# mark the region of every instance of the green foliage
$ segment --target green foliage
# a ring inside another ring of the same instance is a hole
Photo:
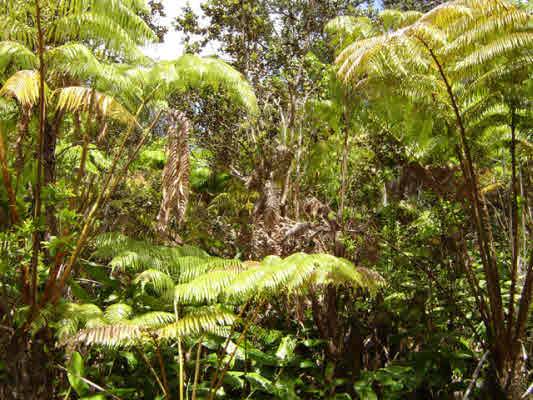
[[[84,362],[82,356],[77,352],[73,352],[71,356],[70,363],[68,369],[68,379],[70,384],[77,394],[81,397],[87,392],[88,386],[86,382],[82,380],[84,373]]]
[[[407,399],[526,397],[532,363],[522,355],[531,352],[531,248],[532,150],[531,5],[507,0],[384,1],[384,11],[360,0],[208,0],[202,4],[203,19],[188,6],[174,22],[184,35],[187,54],[174,60],[156,61],[143,55],[143,46],[157,39],[153,30],[165,8],[159,1],[129,0],[0,1],[0,219],[0,340],[0,397],[14,392],[8,386],[14,381],[22,398],[38,398],[45,392],[54,398],[121,399]],[[156,212],[169,189],[191,197],[180,218],[163,222]],[[40,99],[39,21],[44,31],[44,99]],[[217,56],[201,57],[193,53],[216,47]],[[179,152],[191,166],[176,161]]]

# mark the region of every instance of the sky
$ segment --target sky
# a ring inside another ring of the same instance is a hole
[[[162,0],[165,7],[166,17],[159,19],[160,23],[167,26],[169,29],[165,37],[165,41],[162,43],[151,44],[144,49],[145,54],[157,60],[169,60],[177,58],[182,55],[183,49],[183,43],[182,45],[183,35],[180,33],[175,31],[172,26],[172,22],[179,13],[182,8],[189,3],[193,9],[197,14],[201,14],[201,4],[206,0]],[[204,51],[210,51],[209,49]]]

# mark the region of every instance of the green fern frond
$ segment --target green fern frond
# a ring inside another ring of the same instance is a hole
[[[485,45],[478,48],[466,57],[457,63],[454,69],[456,72],[468,70],[487,63],[493,61],[495,58],[506,55],[513,51],[530,49],[533,45],[533,32],[517,32],[508,34],[496,39]]]
[[[157,329],[165,326],[175,321],[175,317],[173,313],[164,312],[158,311],[150,312],[135,317],[131,319],[130,323],[131,325],[146,329],[148,328],[153,329]]]
[[[63,303],[57,307],[56,311],[61,317],[57,325],[57,336],[60,341],[72,336],[78,331],[80,327],[88,327],[89,320],[93,324],[97,321],[103,321],[103,311],[97,306],[90,303],[83,304],[69,303]]]
[[[239,274],[224,291],[226,298],[230,301],[241,301],[252,297],[257,294],[256,289],[257,283],[262,280],[269,271],[269,269],[265,268],[259,263],[256,265],[251,266]]]
[[[215,270],[208,272],[185,284],[176,285],[174,294],[176,302],[189,304],[208,303],[223,299],[227,301],[244,301],[252,297],[267,296],[275,296],[281,293],[302,292],[308,289],[312,285],[345,285],[365,289],[373,293],[384,284],[382,279],[371,279],[368,273],[362,273],[348,261],[325,254],[314,254],[296,253],[284,259],[277,257],[268,257],[260,264],[243,265],[244,270]]]
[[[100,63],[91,50],[83,44],[72,42],[63,45],[57,46],[49,50],[45,54],[45,61],[51,70],[78,79],[88,79],[94,77],[97,73]]]
[[[469,85],[469,90],[478,90],[484,86],[484,85],[496,83],[513,75],[526,71],[533,63],[533,55],[529,54],[523,55],[503,64],[495,65],[493,68],[476,78],[476,80]]]
[[[27,70],[36,68],[38,64],[37,56],[28,48],[24,45],[18,42],[8,41],[2,41],[0,44],[0,74],[4,73],[8,67],[13,66],[19,69]]]
[[[187,315],[176,322],[168,325],[156,331],[157,336],[162,339],[174,339],[186,336],[198,336],[207,333],[216,334],[220,332],[219,328],[235,323],[236,317],[233,313],[221,310],[209,311],[202,311]]]
[[[136,5],[120,0],[90,0],[91,5],[91,9],[96,13],[107,16],[117,23],[133,37],[137,44],[142,45],[149,41],[154,41],[158,38],[146,23],[135,11],[139,7],[132,7]]]
[[[58,9],[58,15],[62,17],[73,15],[82,15],[89,12],[112,19],[117,24],[125,30],[141,44],[148,40],[152,41],[156,39],[156,36],[146,23],[138,14],[139,12],[149,14],[149,10],[145,2],[141,1],[121,0],[80,0],[76,1],[64,0],[59,0]]]
[[[85,324],[84,328],[87,329],[91,329],[100,327],[108,325],[108,323],[102,318],[98,317],[96,318],[92,318],[86,321]]]
[[[136,41],[132,39],[128,32],[109,17],[91,12],[86,12],[81,14],[68,15],[57,19],[51,23],[47,39],[50,42],[64,43],[70,41],[95,41],[106,45],[109,50],[114,50],[117,54],[126,56],[132,60],[144,58],[138,47]]]
[[[181,256],[178,248],[176,248],[177,255],[171,253],[169,258],[163,267],[165,271],[173,276],[177,282],[187,281],[187,277],[191,277],[203,272],[206,271],[205,264],[205,258],[196,256]]]
[[[151,245],[131,238],[121,233],[113,232],[108,232],[96,236],[93,243],[94,243],[95,250],[93,254],[94,257],[103,258],[112,258],[119,255],[124,252],[129,251],[137,251],[141,252]]]
[[[368,36],[373,29],[371,20],[366,17],[338,16],[327,23],[324,30],[330,38],[331,44],[333,48],[340,50],[344,49],[348,45],[354,42],[354,41]]]
[[[420,23],[426,23],[442,29],[447,29],[451,26],[459,21],[465,21],[472,20],[474,16],[474,10],[466,2],[458,1],[451,1],[439,5],[423,15],[420,18],[417,22]]]
[[[111,324],[114,324],[128,320],[131,316],[133,312],[132,307],[126,304],[122,303],[118,303],[108,306],[104,312],[104,317],[105,321]]]
[[[10,12],[0,16],[0,36],[1,40],[19,42],[23,45],[31,49],[35,48],[36,29],[32,26],[30,26],[18,19],[12,16]]]
[[[193,257],[206,258],[210,256],[207,252],[200,248],[195,246],[184,244],[186,245],[183,245],[178,247],[172,248],[172,252],[176,255],[180,257],[190,256]]]
[[[148,283],[153,288],[156,294],[163,297],[172,298],[172,290],[174,287],[174,282],[172,278],[167,274],[159,270],[153,269],[147,269],[135,277],[134,283],[140,284],[143,290]]]
[[[525,12],[514,8],[502,14],[492,15],[487,18],[479,18],[473,19],[471,24],[466,27],[462,27],[458,32],[462,32],[449,44],[445,50],[445,54],[450,54],[459,51],[470,49],[478,43],[484,41],[487,37],[491,37],[516,30],[523,29],[532,17]],[[451,34],[456,34],[457,32],[451,32]]]
[[[176,285],[174,293],[175,299],[178,303],[197,304],[213,302],[218,299],[223,292],[225,288],[229,286],[235,278],[236,274],[234,271],[230,270],[231,271],[217,270],[200,276],[187,283]]]
[[[155,69],[168,68],[161,76],[169,76],[169,89],[176,91],[184,91],[193,88],[212,87],[216,89],[220,87],[225,89],[235,103],[240,105],[251,114],[256,114],[258,110],[257,100],[252,87],[246,80],[242,74],[221,60],[213,58],[204,58],[194,55],[187,54],[174,61],[169,63],[171,67],[163,65],[158,65]]]

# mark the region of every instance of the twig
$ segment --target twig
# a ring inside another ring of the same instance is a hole
[[[117,396],[100,386],[86,378],[82,376],[75,374],[71,372],[66,368],[59,364],[56,364],[57,367],[62,370],[80,379],[87,384],[92,387],[96,389],[109,395],[116,400],[123,400],[123,399]]]
[[[475,369],[473,376],[472,375],[472,380],[469,385],[464,395],[462,400],[467,400],[476,382],[481,370],[481,368],[487,357],[490,351],[486,351],[483,355]]]

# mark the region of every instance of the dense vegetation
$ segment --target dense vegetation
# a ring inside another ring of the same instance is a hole
[[[527,2],[508,0],[402,1],[326,0],[208,0],[202,3],[203,17],[185,5],[172,27],[184,35],[186,54],[173,61],[155,61],[143,55],[143,46],[164,36],[167,27],[158,26],[157,16],[166,12],[160,1],[137,0],[0,0],[0,399],[362,399],[524,399],[533,395],[533,301],[533,142],[532,95],[533,8]],[[217,47],[218,57],[201,55]]]

